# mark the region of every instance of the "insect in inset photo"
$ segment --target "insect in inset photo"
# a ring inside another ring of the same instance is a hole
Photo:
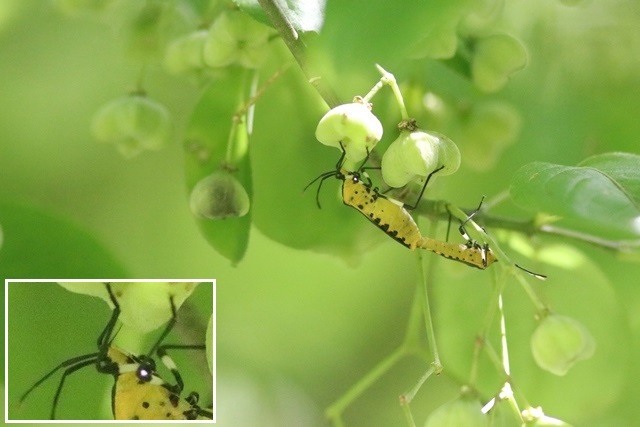
[[[113,343],[122,326],[121,321],[123,316],[121,299],[124,292],[120,292],[121,286],[116,292],[115,287],[125,285],[117,283],[93,283],[92,285],[103,287],[113,308],[112,314],[97,340],[97,351],[70,358],[54,367],[20,395],[19,401],[22,407],[27,406],[32,395],[53,377],[59,377],[58,384],[52,397],[49,415],[50,419],[79,419],[59,410],[60,402],[78,397],[65,393],[65,387],[72,375],[87,367],[94,367],[100,373],[107,374],[113,378],[111,393],[111,412],[114,420],[213,420],[213,410],[208,408],[212,404],[213,392],[203,388],[203,400],[196,391],[186,393],[184,380],[177,365],[169,355],[168,350],[176,353],[180,350],[189,350],[185,353],[205,353],[205,334],[200,335],[199,344],[164,344],[165,339],[178,323],[177,318],[177,309],[173,295],[165,293],[169,320],[162,332],[148,352],[140,355],[120,349]],[[160,376],[159,361],[171,375]],[[126,286],[136,286],[136,283],[127,283]],[[54,286],[48,283],[39,286]],[[209,283],[209,291],[214,290]],[[68,334],[71,339],[74,334]]]

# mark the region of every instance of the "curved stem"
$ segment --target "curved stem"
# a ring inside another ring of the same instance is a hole
[[[333,108],[341,103],[333,91],[309,66],[307,60],[307,48],[300,35],[287,18],[275,0],[258,0],[258,2],[273,25],[277,29],[285,44],[299,65],[302,71],[308,80],[314,87],[329,107]]]
[[[640,250],[640,239],[615,240],[609,239],[551,224],[539,224],[533,219],[515,219],[497,215],[492,215],[481,209],[474,217],[474,221],[481,226],[519,232],[528,235],[542,234],[567,238],[586,243],[598,247],[624,253],[632,253]],[[426,199],[421,201],[414,213],[418,215],[433,219],[445,220],[450,217],[446,207],[454,205],[442,200],[430,200]],[[474,209],[456,207],[461,214],[457,218],[463,221]]]

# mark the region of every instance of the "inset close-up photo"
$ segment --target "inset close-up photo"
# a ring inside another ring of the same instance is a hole
[[[215,421],[215,281],[78,281],[6,281],[7,330],[5,337],[7,382],[6,421],[29,420],[204,420]]]

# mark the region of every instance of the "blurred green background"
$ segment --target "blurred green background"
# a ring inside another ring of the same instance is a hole
[[[326,425],[321,412],[401,343],[418,276],[414,257],[334,198],[338,185],[330,179],[323,190],[323,211],[317,211],[312,193],[301,190],[312,178],[334,166],[338,151],[315,143],[314,128],[326,108],[294,68],[278,81],[258,103],[252,154],[255,223],[245,258],[235,268],[204,241],[189,210],[180,139],[201,90],[191,82],[151,66],[144,83],[151,96],[168,107],[175,121],[175,143],[162,150],[125,161],[112,147],[95,143],[88,129],[93,113],[103,104],[130,91],[141,69],[139,60],[124,53],[125,26],[95,14],[68,17],[49,2],[15,0],[0,3],[0,224],[3,232],[0,265],[3,278],[85,277],[176,278],[217,278],[218,424],[224,427]],[[344,100],[366,92],[379,78],[372,64],[379,61],[402,82],[417,74],[425,85],[459,104],[487,101],[508,102],[521,118],[522,128],[515,142],[487,159],[469,142],[460,141],[464,164],[458,173],[440,181],[428,196],[447,199],[464,206],[475,206],[482,195],[492,196],[507,189],[510,177],[521,165],[537,160],[573,165],[590,155],[612,151],[639,152],[640,112],[640,3],[633,1],[586,2],[574,8],[552,0],[531,3],[508,1],[500,26],[521,39],[529,54],[528,67],[513,76],[503,91],[487,95],[475,90],[468,80],[436,61],[409,62],[397,46],[406,46],[408,37],[432,27],[447,10],[414,1],[399,9],[395,5],[330,2],[318,54],[326,61],[330,83]],[[534,310],[517,284],[509,284],[505,297],[513,379],[533,406],[541,405],[547,413],[579,426],[630,426],[639,418],[640,368],[633,361],[640,357],[640,266],[601,249],[578,244],[573,266],[536,263],[514,254],[518,261],[551,277],[547,282],[534,284],[557,311],[581,319],[599,342],[594,358],[578,364],[566,377],[556,377],[537,368],[528,352]],[[490,274],[438,259],[432,301],[445,374],[429,380],[411,406],[419,426],[434,408],[455,397],[468,372],[474,337],[481,325],[490,292]],[[87,351],[108,314],[99,302],[54,288],[51,296],[19,299],[17,311],[34,313],[29,322],[46,335],[61,334],[66,340],[49,340],[45,351],[20,336],[33,354],[11,360],[23,386],[64,358]],[[408,358],[382,378],[344,413],[347,426],[396,426],[404,423],[397,396],[409,389],[428,366],[423,360]],[[53,389],[49,386],[33,404],[42,412]],[[485,387],[497,384],[493,370],[482,371]],[[508,204],[499,213],[528,217]],[[214,115],[211,119],[225,127],[231,118]],[[540,239],[539,245],[565,244],[559,239]],[[284,59],[280,52],[268,63],[273,69]],[[79,315],[63,320],[61,310]],[[334,255],[343,248],[349,262]],[[393,123],[394,114],[387,114],[382,123]],[[68,402],[83,390],[67,394]],[[456,141],[456,128],[447,133]],[[312,246],[316,251],[293,249]]]

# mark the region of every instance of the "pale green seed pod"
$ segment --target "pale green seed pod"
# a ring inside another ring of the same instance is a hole
[[[114,144],[119,152],[125,157],[130,158],[145,150],[158,150],[167,145],[171,136],[171,122],[169,113],[163,105],[145,96],[136,94],[122,97],[114,100],[106,104],[97,111],[93,118],[91,128],[94,137],[101,142]]]
[[[438,172],[438,176],[444,176],[453,174],[459,169],[461,161],[461,155],[458,146],[449,138],[441,134],[434,132],[428,132],[432,137],[436,137],[435,142],[438,152],[438,162],[435,168],[445,167]]]
[[[177,311],[199,283],[193,282],[112,282],[111,287],[121,309],[120,320],[122,324],[130,327],[140,333],[146,333],[158,328],[171,319],[172,315],[170,303],[172,297]],[[114,308],[104,283],[100,282],[60,282],[59,284],[70,291],[98,297],[106,301],[110,308]]]
[[[194,187],[190,196],[190,208],[193,214],[198,217],[216,220],[231,217],[241,217],[247,214],[250,208],[250,201],[248,193],[242,185],[231,173],[224,170],[219,170],[201,179]]]
[[[264,63],[269,50],[267,45],[270,32],[268,27],[259,23],[249,16],[239,11],[229,11],[219,15],[210,28],[208,36],[204,46],[204,62],[211,67],[223,67],[235,64],[248,68],[258,68]]]
[[[507,34],[494,34],[480,39],[477,41],[472,62],[472,79],[476,87],[486,92],[494,92],[499,90],[505,86],[512,74],[525,67],[527,63],[527,54],[523,45],[515,38]]]
[[[460,153],[455,143],[445,136],[434,132],[414,131],[403,130],[400,135],[388,148],[385,152],[382,159],[382,175],[385,182],[392,187],[401,187],[413,180],[425,177],[440,167],[445,167],[438,172],[439,176],[449,175],[457,171],[460,165]]]
[[[347,159],[354,162],[364,160],[383,136],[382,124],[371,111],[369,106],[361,103],[356,102],[338,106],[332,109],[324,115],[318,124],[315,135],[319,142],[325,145],[332,146],[345,150]]]
[[[584,325],[571,317],[554,314],[545,317],[540,323],[531,337],[531,348],[534,359],[539,367],[556,375],[561,376],[565,375],[576,362],[589,358],[594,354],[596,345],[594,339]]]
[[[437,408],[426,420],[425,427],[489,427],[489,421],[486,415],[481,412],[482,407],[479,401],[463,396],[444,404]]]
[[[391,187],[401,187],[413,180],[420,177],[425,177],[436,169],[438,161],[438,149],[437,140],[439,138],[422,131],[401,131],[400,135],[388,148],[383,155],[381,167],[383,180]]]
[[[206,67],[204,60],[204,46],[210,33],[206,30],[198,30],[178,38],[172,42],[167,48],[164,59],[164,64],[167,71],[173,74],[177,74],[201,70]]]

